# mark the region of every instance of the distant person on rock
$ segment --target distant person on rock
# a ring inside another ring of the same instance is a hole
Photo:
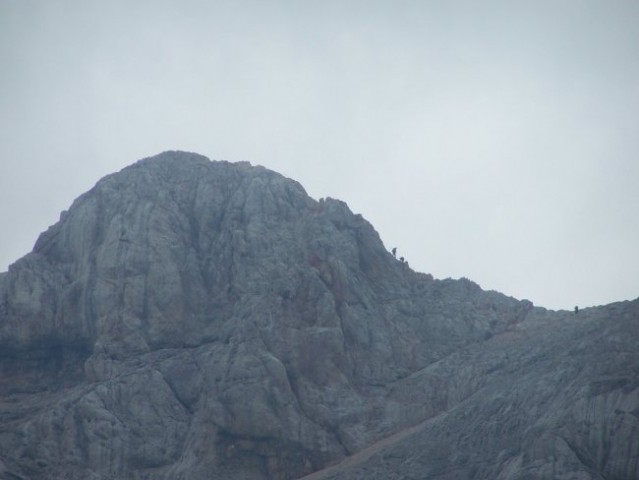
[[[392,254],[395,258],[396,257],[397,249],[397,247],[394,247],[392,250]]]
[[[578,314],[579,310],[579,308],[580,307],[576,306],[574,308],[574,313],[577,314]]]

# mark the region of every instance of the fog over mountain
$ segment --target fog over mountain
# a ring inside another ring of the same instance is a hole
[[[625,301],[574,312],[556,312],[480,287],[470,279],[442,280],[418,271],[385,247],[374,227],[337,198],[311,199],[300,183],[257,165],[214,161],[193,153],[170,151],[140,161],[106,177],[79,198],[36,241],[33,250],[0,275],[0,476],[3,480],[88,479],[202,480],[207,479],[480,479],[639,479],[639,301]]]
[[[154,152],[176,149],[201,152],[214,159],[249,160],[301,181],[313,199],[328,196],[342,199],[374,224],[387,248],[397,247],[415,268],[443,278],[469,277],[486,289],[493,289],[555,309],[599,305],[639,296],[639,223],[635,221],[639,197],[639,140],[635,126],[639,124],[639,28],[639,3],[631,0],[430,1],[328,0],[323,1],[255,0],[109,0],[4,0],[0,2],[0,210],[0,271],[32,249],[34,238],[83,191],[100,178]]]

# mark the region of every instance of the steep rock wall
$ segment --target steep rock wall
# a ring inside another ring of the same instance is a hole
[[[299,184],[261,167],[212,161],[195,154],[169,152],[139,162],[106,178],[79,198],[37,242],[33,251],[0,276],[0,394],[0,471],[6,478],[293,479],[320,469],[366,448],[393,433],[432,419],[455,418],[452,414],[499,380],[516,383],[522,371],[511,368],[547,353],[537,345],[539,317],[551,324],[558,316],[495,292],[485,292],[469,280],[440,280],[414,272],[387,252],[373,227],[339,200],[311,200]],[[508,458],[518,475],[529,452],[522,442]],[[602,419],[620,402],[633,403],[633,397],[602,402]],[[530,335],[511,348],[498,342],[509,335]],[[618,471],[631,472],[632,462],[619,454]],[[599,451],[579,435],[570,445]],[[460,460],[444,448],[445,465],[457,464]],[[564,376],[548,379],[549,385],[564,384]],[[623,424],[621,431],[632,433],[635,426]],[[506,394],[504,402],[517,402]],[[405,458],[414,456],[406,447]]]

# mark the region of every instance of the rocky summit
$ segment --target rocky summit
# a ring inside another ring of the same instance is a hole
[[[635,300],[575,312],[551,311],[481,288],[470,280],[438,280],[414,271],[387,251],[374,228],[338,199],[312,200],[298,183],[266,169],[245,163],[216,162],[193,153],[168,152],[141,161],[101,180],[39,237],[33,250],[0,275],[0,478],[7,480],[82,479],[194,480],[385,479],[516,479],[639,480],[639,302]]]

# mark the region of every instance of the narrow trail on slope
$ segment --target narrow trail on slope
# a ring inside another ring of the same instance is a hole
[[[433,419],[433,416],[411,427],[406,428],[397,432],[374,443],[368,447],[347,457],[339,463],[329,466],[305,476],[296,480],[322,480],[328,475],[350,467],[356,466],[363,463],[385,448],[396,443],[418,431],[427,423]]]

